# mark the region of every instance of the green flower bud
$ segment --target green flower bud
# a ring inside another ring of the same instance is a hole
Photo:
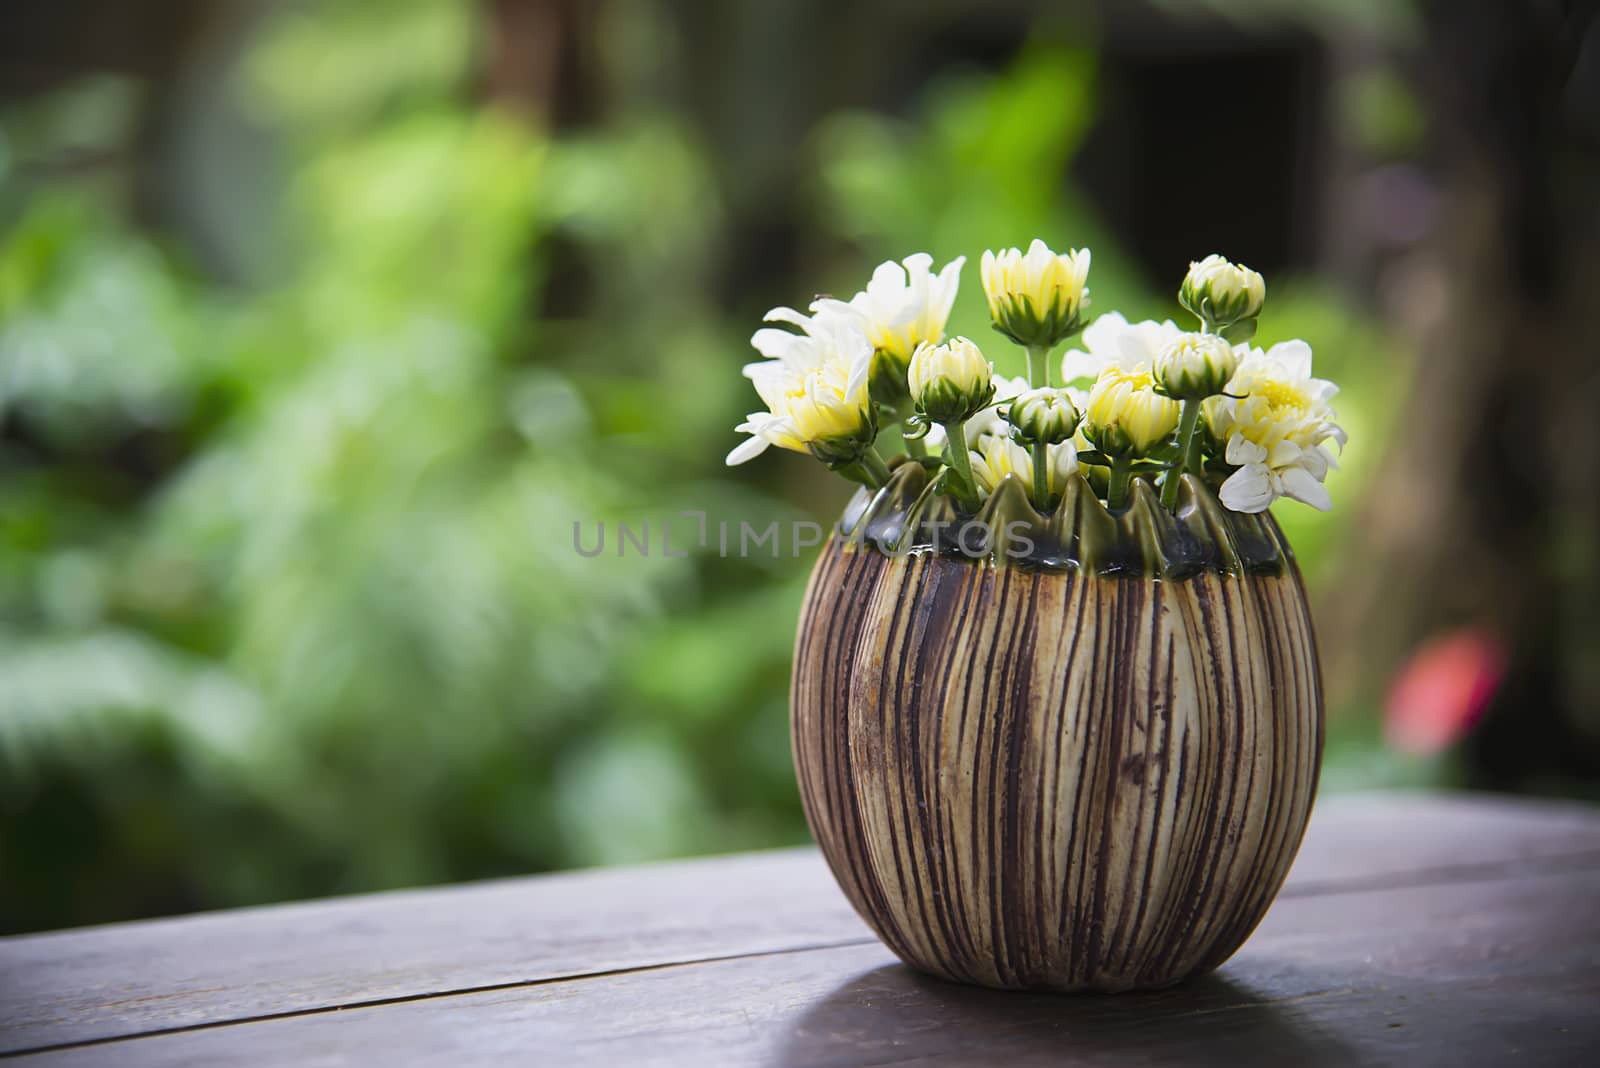
[[[1264,303],[1266,285],[1260,274],[1244,266],[1234,264],[1217,254],[1213,254],[1200,261],[1192,263],[1178,293],[1180,303],[1212,328],[1217,329],[1258,316]]]
[[[1238,368],[1239,359],[1231,344],[1218,334],[1185,334],[1162,351],[1154,362],[1154,381],[1167,396],[1179,400],[1199,400],[1222,393]]]
[[[908,383],[912,399],[918,412],[931,422],[943,425],[971,418],[988,405],[994,394],[992,367],[976,344],[965,338],[957,337],[943,344],[921,343],[913,354],[908,371]]]
[[[1011,403],[1007,418],[1012,427],[1012,437],[1021,444],[1028,445],[1040,444],[1053,445],[1071,440],[1081,419],[1081,415],[1065,389],[1041,388],[1024,393]]]

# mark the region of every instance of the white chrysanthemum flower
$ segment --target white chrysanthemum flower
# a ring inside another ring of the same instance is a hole
[[[1082,380],[1095,381],[1107,367],[1131,369],[1140,365],[1153,366],[1161,353],[1181,338],[1184,332],[1171,320],[1160,322],[1149,320],[1131,324],[1118,312],[1108,312],[1097,317],[1084,331],[1082,337],[1084,350],[1069,350],[1062,357],[1062,380],[1069,383]]]
[[[1089,393],[1083,420],[1088,438],[1103,452],[1111,456],[1142,457],[1171,436],[1178,423],[1181,408],[1178,403],[1156,392],[1149,365],[1141,363],[1131,368],[1109,367],[1104,370]]]
[[[829,363],[840,362],[864,375],[870,366],[872,346],[855,319],[826,309],[809,316],[787,306],[769,310],[763,321],[785,323],[797,327],[800,332],[772,327],[759,328],[752,336],[750,344],[769,360],[747,364],[742,373],[753,379],[761,372],[772,373],[779,364],[785,369],[803,371]]]
[[[1026,254],[1014,247],[997,253],[985,250],[981,262],[981,275],[994,327],[1020,345],[1049,347],[1078,330],[1091,298],[1086,282],[1091,260],[1089,249],[1073,250],[1056,255],[1042,240],[1034,239]]]
[[[1239,512],[1262,512],[1282,495],[1324,511],[1331,509],[1331,499],[1323,482],[1329,469],[1338,465],[1323,443],[1331,441],[1342,448],[1348,438],[1329,403],[1339,390],[1330,382],[1312,377],[1312,350],[1303,340],[1278,344],[1267,350],[1248,349],[1227,389],[1228,395],[1207,399],[1203,411],[1213,437],[1225,443],[1225,460],[1239,468],[1223,483],[1218,496],[1227,507]]]
[[[833,454],[852,449],[863,437],[869,445],[875,425],[867,384],[874,348],[851,320],[835,315],[805,316],[788,307],[770,311],[765,319],[799,326],[801,333],[766,327],[753,334],[752,345],[771,359],[746,365],[744,372],[769,410],[750,414],[736,429],[753,435],[727,455],[729,466],[747,462],[772,445],[829,459]]]
[[[956,257],[936,274],[932,273],[933,257],[925,253],[916,253],[897,263],[891,260],[877,266],[866,289],[856,294],[848,302],[822,297],[811,306],[818,314],[835,314],[853,321],[877,351],[893,363],[903,377],[913,354],[921,343],[940,343],[959,287],[959,277],[966,257]]]
[[[1033,461],[1031,451],[1008,437],[987,434],[969,454],[973,475],[981,495],[984,499],[994,492],[1007,475],[1015,475],[1031,497],[1033,485]],[[1064,492],[1067,481],[1078,469],[1077,452],[1071,441],[1048,447],[1049,462],[1048,479],[1052,495]]]
[[[964,337],[957,337],[938,345],[923,342],[914,352],[908,371],[908,386],[913,403],[920,414],[935,423],[942,424],[966,420],[982,411],[992,398],[994,392],[992,367],[977,345]]]

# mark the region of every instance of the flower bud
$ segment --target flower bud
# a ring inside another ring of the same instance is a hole
[[[956,337],[943,344],[921,343],[915,351],[909,365],[908,382],[913,402],[920,414],[933,423],[946,424],[969,419],[988,405],[994,394],[991,366],[976,344],[965,338]]]
[[[1042,444],[1051,445],[1069,441],[1073,436],[1082,417],[1065,389],[1041,388],[1025,393],[1010,404],[1007,418],[1012,428],[1012,437],[1021,444],[1028,445]]]
[[[1083,328],[1083,313],[1090,303],[1086,280],[1091,258],[1089,249],[1075,250],[1057,256],[1040,240],[1034,239],[1026,255],[1014,247],[998,254],[987,250],[981,260],[981,275],[994,327],[1015,342],[1025,346],[1051,346]]]
[[[1265,283],[1260,274],[1244,266],[1234,264],[1216,253],[1192,263],[1179,291],[1179,300],[1182,305],[1214,329],[1254,318],[1260,314],[1265,298]]]
[[[1231,344],[1220,335],[1188,333],[1167,346],[1157,357],[1154,366],[1154,381],[1167,396],[1177,400],[1199,400],[1222,393],[1237,369],[1239,360]]]
[[[1152,375],[1142,364],[1131,372],[1112,367],[1102,372],[1089,395],[1085,416],[1085,434],[1100,451],[1115,457],[1141,458],[1170,437],[1177,426],[1180,410],[1177,402],[1156,392]]]

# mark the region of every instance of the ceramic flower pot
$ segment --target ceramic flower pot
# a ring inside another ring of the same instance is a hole
[[[792,690],[793,743],[799,783],[810,826],[846,896],[889,947],[910,965],[948,979],[1002,988],[1110,991],[1162,987],[1216,968],[1244,942],[1275,897],[1300,843],[1315,794],[1323,736],[1322,694],[1311,619],[1293,554],[1271,516],[1229,512],[1199,480],[1187,479],[1176,516],[1163,510],[1148,485],[1138,482],[1131,507],[1114,517],[1076,475],[1054,516],[1038,516],[1013,478],[1002,484],[975,519],[991,532],[1010,525],[1031,544],[974,557],[981,546],[916,464],[905,464],[877,494],[859,493],[815,566],[800,618]]]

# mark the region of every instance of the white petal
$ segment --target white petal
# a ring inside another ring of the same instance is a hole
[[[810,307],[819,324],[824,326],[828,320],[842,319],[854,323],[859,322],[862,317],[862,310],[853,304],[829,297],[823,297],[813,301]]]
[[[862,358],[870,359],[875,354],[875,348],[865,332],[854,324],[842,323],[833,335],[840,355],[849,363]]]
[[[1320,481],[1325,477],[1332,463],[1327,453],[1319,445],[1302,451],[1294,466],[1303,468],[1315,478]]]
[[[1078,470],[1079,466],[1076,447],[1069,441],[1050,446],[1050,467],[1054,475],[1053,482],[1059,484]]]
[[[858,353],[850,362],[845,397],[854,398],[858,396],[858,391],[866,389],[870,372],[873,354],[873,350],[869,347],[863,352]]]
[[[792,308],[784,306],[769,310],[763,318],[766,322],[785,322],[805,329],[809,323],[809,319],[803,314]]]
[[[905,326],[922,317],[925,310],[917,300],[906,300],[888,319],[887,325],[898,328]]]
[[[1326,487],[1304,468],[1292,467],[1280,473],[1284,494],[1321,511],[1329,511],[1332,507],[1331,497]]]
[[[1061,375],[1063,382],[1072,382],[1082,380],[1095,380],[1110,361],[1101,356],[1080,350],[1069,350],[1062,356]]]
[[[887,261],[876,267],[866,290],[878,299],[889,298],[905,288],[907,280],[906,270],[896,261]]]
[[[1238,465],[1249,465],[1264,464],[1267,458],[1267,450],[1262,446],[1251,441],[1240,433],[1236,433],[1228,440],[1225,457],[1228,463]]]
[[[1115,355],[1118,350],[1121,335],[1129,329],[1129,325],[1120,312],[1111,311],[1096,317],[1083,332],[1083,343],[1090,352],[1099,354],[1104,359]]]
[[[1286,439],[1281,438],[1272,442],[1267,449],[1266,461],[1271,468],[1280,469],[1297,464],[1301,459],[1303,451],[1299,445]]]
[[[1237,512],[1256,513],[1266,510],[1274,498],[1271,475],[1263,464],[1250,464],[1239,469],[1224,482],[1220,489],[1219,498],[1225,506]]]
[[[797,341],[802,340],[801,336],[786,330],[775,328],[763,328],[755,332],[751,339],[751,345],[769,359],[780,360],[789,360]]]
[[[947,321],[958,292],[961,272],[966,260],[965,256],[958,256],[943,268],[939,273],[934,293],[929,300],[931,316],[935,322]]]
[[[1315,402],[1326,404],[1334,398],[1340,391],[1338,386],[1330,381],[1311,377],[1305,391],[1310,398]]]
[[[1288,373],[1297,378],[1309,378],[1312,367],[1312,349],[1305,341],[1296,339],[1274,345],[1265,353],[1268,359],[1279,363]]]
[[[1119,361],[1124,369],[1131,369],[1141,364],[1152,364],[1163,349],[1176,340],[1179,331],[1170,321],[1161,323],[1147,320],[1130,326],[1121,336],[1119,346]]]
[[[761,454],[768,448],[769,444],[766,438],[759,436],[752,436],[733,449],[727,456],[725,462],[727,466],[736,466],[746,462]]]

